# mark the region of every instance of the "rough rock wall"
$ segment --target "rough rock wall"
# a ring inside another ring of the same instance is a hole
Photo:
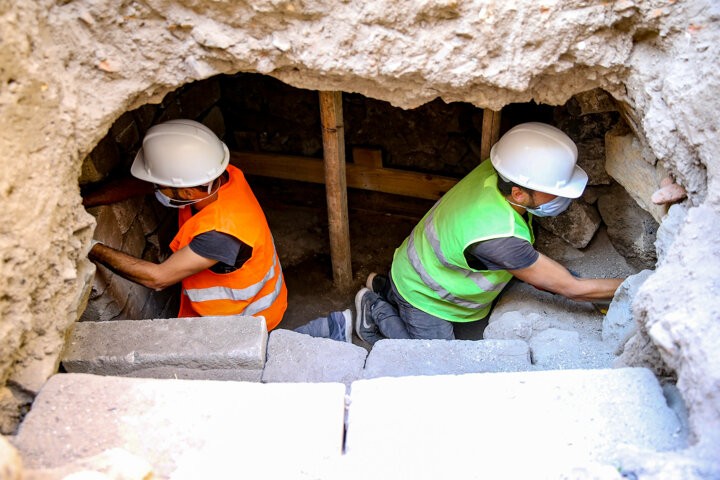
[[[251,2],[221,2],[209,0],[41,0],[19,4],[0,2],[3,47],[0,51],[0,148],[3,164],[0,179],[0,270],[0,315],[2,319],[0,365],[0,405],[3,431],[10,431],[21,406],[54,369],[65,333],[81,309],[93,268],[85,259],[94,222],[81,206],[77,188],[81,162],[123,112],[156,101],[183,84],[220,73],[243,71],[265,73],[297,87],[362,93],[404,107],[416,107],[439,96],[448,101],[460,100],[496,109],[511,102],[529,101],[562,104],[572,95],[599,86],[625,104],[627,115],[639,137],[690,193],[689,204],[718,215],[718,127],[718,8],[711,0],[518,2],[441,0],[431,1],[256,0]],[[687,238],[673,247],[658,271],[658,278],[681,275],[682,298],[695,300],[700,311],[717,302],[717,281],[698,282],[689,270],[699,268],[706,279],[719,269],[707,270],[689,253],[702,238]],[[658,295],[649,280],[644,288],[644,321],[665,323],[669,315],[683,326],[672,331],[671,353],[681,378],[700,357],[684,355],[687,339],[703,329],[709,315],[675,316],[677,306],[651,307]],[[694,423],[702,438],[702,421],[718,422],[720,407],[696,394],[693,382],[680,382],[691,411],[704,416]],[[706,238],[718,238],[718,223],[702,222]],[[705,355],[717,366],[717,354],[699,347]],[[716,383],[720,369],[706,370]]]

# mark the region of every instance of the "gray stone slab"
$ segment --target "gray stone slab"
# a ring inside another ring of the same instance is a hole
[[[263,369],[210,369],[188,368],[169,366],[164,366],[131,371],[122,376],[138,378],[173,379],[200,380],[241,381],[260,382],[262,379]]]
[[[345,400],[345,386],[341,384],[264,384],[258,383],[144,379],[76,374],[59,374],[51,377],[36,399],[31,410],[21,425],[14,442],[22,456],[25,469],[55,468],[117,447],[149,462],[153,468],[153,478],[164,479],[242,478],[298,478],[301,471],[309,478],[325,478],[319,471],[327,464],[337,461],[342,453]]]
[[[264,367],[267,333],[264,319],[255,317],[228,316],[224,317],[206,317],[76,323],[61,360],[64,367],[68,372],[123,376],[155,371],[163,378],[172,376],[166,372],[173,371],[188,374],[189,370],[208,371],[231,370],[235,371],[248,370],[254,375]],[[184,378],[208,378],[188,376]]]
[[[362,377],[363,369],[368,352],[363,348],[349,343],[322,338],[318,338],[288,330],[276,329],[269,336],[267,352],[267,359],[262,378],[262,382],[341,382],[347,385]]]
[[[636,295],[639,288],[653,272],[652,270],[644,270],[639,273],[626,278],[617,290],[602,323],[602,337],[603,341],[608,342],[614,351],[622,347],[629,337],[636,329],[636,325],[632,311],[632,302]]]
[[[357,381],[352,384],[346,438],[346,466],[357,474],[355,478],[403,478],[424,479],[447,478],[578,478],[558,475],[576,466],[596,462],[613,465],[619,449],[632,445],[639,448],[661,451],[680,449],[686,445],[677,417],[667,404],[656,378],[647,369],[616,369],[612,370],[578,370],[493,373],[425,377],[381,378]]]
[[[471,341],[457,340],[453,341],[439,340],[407,340],[385,339],[377,342],[368,356],[363,376],[369,378],[394,376],[459,374],[468,373],[531,370],[528,344],[520,340],[489,340]]]

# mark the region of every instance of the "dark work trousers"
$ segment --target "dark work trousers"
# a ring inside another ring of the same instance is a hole
[[[388,275],[389,287],[384,290],[385,296],[378,295],[371,307],[371,315],[379,330],[382,335],[378,340],[382,338],[403,339],[439,339],[454,340],[453,323],[424,312],[410,305],[398,292],[391,277]]]

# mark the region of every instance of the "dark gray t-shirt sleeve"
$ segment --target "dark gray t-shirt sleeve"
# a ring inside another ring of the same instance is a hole
[[[506,237],[478,242],[470,245],[464,252],[466,260],[471,267],[480,270],[515,270],[529,267],[537,261],[539,254],[528,241],[515,237]]]
[[[223,264],[239,268],[250,256],[253,248],[231,235],[212,230],[198,235],[191,240],[189,246],[193,252],[203,257],[215,260]]]

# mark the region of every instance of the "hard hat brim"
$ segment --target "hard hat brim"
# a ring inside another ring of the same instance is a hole
[[[142,147],[139,150],[131,166],[130,171],[131,175],[141,180],[160,185],[177,188],[192,187],[210,182],[220,176],[225,170],[229,164],[230,156],[229,150],[226,145],[222,142],[224,156],[223,160],[217,171],[217,175],[213,178],[209,178],[204,182],[199,184],[195,183],[191,184],[174,184],[168,183],[166,179],[156,178],[146,168],[144,156]]]
[[[588,175],[582,168],[576,165],[571,178],[564,186],[555,188],[549,188],[545,187],[536,189],[537,191],[568,198],[579,198],[583,193],[588,181]]]

